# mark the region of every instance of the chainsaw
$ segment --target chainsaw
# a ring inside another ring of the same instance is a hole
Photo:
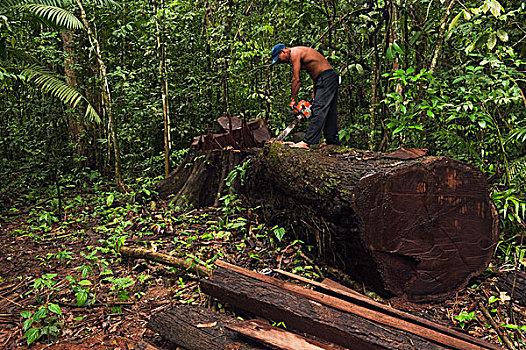
[[[297,105],[293,107],[295,119],[292,123],[288,125],[286,129],[281,132],[276,138],[276,141],[282,141],[294,128],[297,124],[301,121],[307,120],[311,115],[311,102],[309,101],[301,100]]]

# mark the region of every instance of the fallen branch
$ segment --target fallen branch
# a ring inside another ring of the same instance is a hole
[[[120,253],[124,256],[135,258],[141,258],[152,261],[190,271],[195,273],[200,276],[207,277],[211,275],[212,271],[211,269],[207,267],[194,262],[179,258],[169,255],[142,248],[133,248],[122,246],[120,249]]]
[[[480,302],[478,304],[480,309],[482,313],[486,319],[491,325],[495,330],[509,350],[515,350],[516,348],[507,336],[499,327],[485,306]]]

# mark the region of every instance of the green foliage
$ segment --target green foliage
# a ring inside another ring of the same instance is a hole
[[[476,316],[474,311],[473,311],[469,313],[465,311],[461,311],[463,312],[459,313],[460,314],[453,317],[457,320],[458,320],[461,327],[463,330],[466,325],[467,324],[476,319]]]
[[[51,340],[59,336],[60,332],[59,327],[64,323],[57,321],[59,320],[58,316],[62,316],[62,312],[58,304],[49,303],[47,306],[41,306],[34,313],[31,311],[25,311],[21,312],[21,316],[25,319],[22,325],[23,327],[24,337],[29,345],[44,336]]]

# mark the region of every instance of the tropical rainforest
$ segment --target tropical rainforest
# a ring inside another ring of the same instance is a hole
[[[154,185],[181,164],[194,137],[211,131],[220,116],[236,116],[246,120],[263,119],[275,137],[292,121],[289,108],[292,71],[288,65],[270,66],[270,49],[276,44],[311,47],[322,53],[341,76],[338,99],[340,143],[345,147],[386,153],[401,147],[427,149],[429,154],[450,157],[480,168],[488,180],[488,191],[500,215],[500,240],[487,273],[438,307],[422,305],[416,312],[508,348],[526,348],[526,307],[517,302],[514,288],[506,291],[495,286],[499,274],[523,274],[526,266],[524,234],[526,227],[526,0],[362,0],[356,1],[334,0],[204,0],[200,1],[154,0],[0,0],[0,348],[126,348],[143,340],[162,348],[167,346],[146,324],[152,311],[174,304],[207,304],[207,296],[201,293],[196,276],[183,269],[122,257],[120,248],[131,243],[182,257],[192,264],[212,267],[216,259],[231,255],[242,266],[258,269],[280,262],[280,267],[315,280],[325,269],[317,264],[313,248],[298,240],[284,226],[265,223],[257,214],[258,208],[246,207],[234,190],[228,190],[233,177],[242,177],[245,168],[237,167],[228,176],[224,194],[213,208],[195,208],[159,200]],[[313,81],[303,72],[298,98],[310,98]],[[485,316],[477,306],[482,303],[490,311]],[[358,286],[358,291],[382,299]]]

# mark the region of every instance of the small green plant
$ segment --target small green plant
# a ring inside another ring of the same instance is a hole
[[[26,339],[28,346],[43,336],[47,336],[48,340],[55,339],[60,333],[59,327],[64,323],[58,321],[58,316],[62,316],[62,312],[58,304],[51,303],[49,304],[40,306],[36,312],[26,311],[21,312],[21,316],[25,319],[22,324],[24,333],[24,338]]]
[[[281,242],[286,232],[284,228],[282,227],[274,226],[274,228],[272,230],[275,236],[279,242]]]
[[[457,320],[458,320],[460,325],[463,330],[465,326],[465,325],[476,318],[475,312],[473,311],[469,313],[465,312],[467,311],[463,311],[458,315],[453,317]]]
[[[88,300],[89,295],[94,299],[94,294],[90,293],[88,286],[90,286],[93,284],[88,280],[83,280],[77,281],[77,279],[71,276],[67,276],[66,279],[70,282],[70,286],[76,298],[77,306],[81,307],[85,305]]]
[[[103,279],[111,283],[112,283],[110,289],[112,293],[118,300],[123,301],[127,301],[129,298],[129,291],[126,289],[134,285],[135,281],[131,276],[129,276],[118,278],[111,276]]]
[[[49,260],[53,258],[55,258],[61,262],[66,262],[66,264],[68,264],[72,261],[73,257],[72,258],[72,253],[67,251],[65,247],[66,246],[62,246],[63,250],[59,251],[56,253],[48,253],[47,255],[47,259]]]
[[[59,289],[54,286],[58,283],[54,279],[58,274],[53,274],[45,274],[38,278],[34,281],[32,286],[32,290],[35,294],[35,297],[38,303],[42,303],[43,296],[47,294],[47,300],[49,300],[54,292]],[[31,294],[31,291],[27,292]]]

